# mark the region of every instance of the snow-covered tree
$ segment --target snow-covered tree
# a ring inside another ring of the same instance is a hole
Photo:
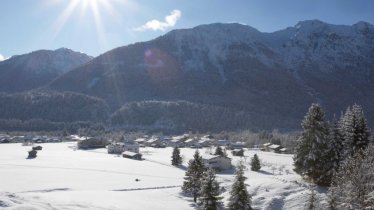
[[[202,184],[200,192],[200,196],[199,201],[200,199],[201,208],[204,210],[215,210],[219,209],[219,202],[218,202],[220,198],[219,195],[219,185],[217,181],[216,180],[216,176],[214,170],[210,169],[208,169],[203,173],[202,180]]]
[[[216,155],[223,156],[224,156],[224,153],[221,147],[219,146],[217,146],[214,154]]]
[[[338,169],[339,165],[343,158],[343,144],[344,140],[343,135],[341,129],[341,124],[335,117],[334,119],[330,126],[330,135],[329,142],[328,146],[330,154],[332,167],[332,173],[336,173],[337,169]]]
[[[365,117],[361,106],[356,104],[351,107],[353,108],[348,107],[342,120],[341,124],[341,128],[344,139],[344,145],[345,157],[351,156],[357,151],[361,149],[366,148],[369,142],[370,132],[367,126],[366,118]]]
[[[182,157],[181,157],[179,148],[177,147],[176,146],[173,150],[172,157],[172,161],[171,159],[172,165],[177,166],[181,165],[182,161]]]
[[[185,174],[184,181],[182,188],[183,193],[188,193],[192,195],[194,199],[195,204],[196,203],[199,193],[201,189],[201,178],[203,174],[206,169],[204,165],[203,160],[198,151],[197,149],[194,155],[194,159],[189,161],[188,166],[188,168]]]
[[[259,159],[257,155],[258,154],[254,154],[254,155],[251,159],[251,170],[254,171],[259,171],[261,168],[260,160]]]
[[[325,120],[325,115],[321,108],[318,104],[312,104],[307,113],[302,123],[303,131],[301,136],[298,140],[295,150],[294,161],[295,171],[301,175],[305,175],[315,183],[319,185],[329,185],[331,180],[332,172],[332,166],[331,159],[328,144],[329,136],[329,132],[328,125]]]
[[[332,181],[332,185],[329,190],[330,203],[332,199],[335,208],[340,210],[363,209],[373,209],[372,203],[373,199],[374,185],[374,146],[370,145],[367,149],[356,152],[353,156],[349,157],[344,161],[341,164],[336,175],[334,176]]]
[[[230,193],[228,208],[230,210],[252,210],[251,203],[251,197],[247,190],[246,183],[245,185],[245,180],[247,179],[244,175],[244,170],[245,168],[242,162],[240,162],[236,169],[236,175],[235,180],[232,186]]]

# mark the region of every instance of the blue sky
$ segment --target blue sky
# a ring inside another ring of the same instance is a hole
[[[13,55],[21,54],[40,49],[54,49],[65,47],[95,56],[114,48],[136,42],[149,40],[174,29],[183,28],[188,28],[203,24],[218,22],[237,22],[253,26],[261,31],[270,32],[294,25],[299,21],[310,19],[319,19],[326,22],[336,24],[353,24],[361,20],[374,24],[374,1],[370,0],[10,0],[0,2],[0,60]]]

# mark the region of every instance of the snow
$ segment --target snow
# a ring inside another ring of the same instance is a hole
[[[32,147],[16,144],[6,144],[0,145],[0,209],[25,209],[29,210],[62,209],[78,210],[83,209],[155,209],[197,209],[190,197],[183,196],[180,189],[188,160],[192,158],[195,150],[187,148],[180,148],[184,166],[179,168],[171,166],[171,160],[172,148],[140,148],[145,160],[139,161],[123,158],[118,155],[108,155],[106,149],[86,150],[76,150],[76,143],[72,142],[66,143],[49,143],[43,144],[43,150],[38,152],[38,157],[34,159],[26,159],[27,153]],[[242,158],[248,169],[245,173],[247,177],[248,190],[251,195],[254,209],[299,209],[304,206],[309,194],[308,184],[292,171],[292,155],[270,153],[253,150],[245,150],[246,157]],[[217,180],[225,190],[222,194],[225,206],[229,197],[230,187],[234,180],[234,170],[218,174]],[[253,172],[249,170],[250,159],[256,152],[264,165],[259,172]],[[235,165],[241,157],[233,157],[229,155]],[[209,149],[200,149],[200,153],[204,155],[209,153]],[[320,196],[324,196],[323,192]]]

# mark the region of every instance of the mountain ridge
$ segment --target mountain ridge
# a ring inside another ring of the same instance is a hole
[[[70,49],[64,48],[60,48],[56,50],[39,50],[20,55],[15,55],[4,61],[0,62],[0,91],[12,93],[26,91],[44,86],[45,85],[57,77],[91,60],[92,57],[80,52],[76,52]]]

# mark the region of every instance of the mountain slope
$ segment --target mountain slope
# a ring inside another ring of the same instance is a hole
[[[63,48],[54,51],[46,50],[41,50],[22,55],[14,56],[0,63],[0,92],[17,92],[29,90],[43,86],[50,82],[54,79],[72,69],[90,61],[92,58],[83,53],[75,52],[69,49]]]
[[[331,113],[339,113],[347,106],[356,102],[362,104],[367,111],[369,120],[374,120],[374,109],[371,105],[374,101],[374,27],[367,23],[361,22],[351,26],[332,25],[316,20],[298,22],[296,26],[272,33],[262,33],[248,26],[237,24],[217,24],[203,25],[190,29],[176,30],[153,40],[114,49],[94,59],[90,62],[63,75],[50,84],[48,88],[55,90],[72,91],[103,98],[114,111],[125,103],[147,100],[171,101],[181,100],[230,108],[250,113],[256,113],[258,117],[270,115],[279,116],[268,123],[274,128],[281,127],[285,122],[291,120],[298,123],[302,118],[311,102],[319,102]],[[289,126],[290,130],[298,127],[296,123]],[[250,119],[255,123],[257,119]]]

